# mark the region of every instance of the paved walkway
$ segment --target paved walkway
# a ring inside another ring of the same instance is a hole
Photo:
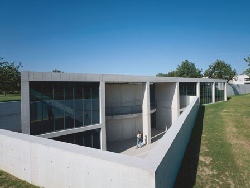
[[[152,149],[157,142],[165,133],[165,131],[161,129],[152,128],[151,132],[152,136],[152,140],[151,138],[152,143],[148,145],[145,145],[140,148],[137,148],[136,145],[136,138],[128,140],[117,142],[110,142],[107,144],[108,150],[108,151],[117,153],[121,153],[126,155],[138,157],[142,158],[146,156],[148,152]]]

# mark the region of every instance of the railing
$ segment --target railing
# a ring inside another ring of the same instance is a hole
[[[124,115],[131,114],[135,114],[142,113],[142,105],[134,105],[130,106],[126,106],[112,107],[106,107],[106,116]]]
[[[137,114],[142,113],[142,105],[129,105],[131,106],[126,106],[110,107],[106,107],[106,116],[113,116],[120,115]],[[156,102],[151,102],[150,105],[150,109],[152,110],[156,108]]]

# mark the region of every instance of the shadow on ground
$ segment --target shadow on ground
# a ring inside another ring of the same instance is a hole
[[[194,186],[196,181],[197,170],[198,166],[199,158],[200,153],[201,139],[203,128],[203,123],[205,108],[204,106],[200,106],[200,107],[196,120],[194,127],[191,134],[190,139],[185,152],[179,171],[177,177],[176,176],[175,188],[189,188]]]

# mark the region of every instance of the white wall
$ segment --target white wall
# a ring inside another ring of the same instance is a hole
[[[156,127],[162,129],[170,128],[170,127],[172,123],[172,104],[175,92],[176,87],[176,83],[156,83],[155,86],[155,97],[157,105],[156,110]]]
[[[88,188],[95,187],[108,187],[113,188],[122,187],[126,188],[129,187],[133,188],[144,187],[154,187],[154,172],[146,168],[145,162],[142,161],[137,158],[130,157],[125,155],[121,155],[109,152],[88,148],[66,143],[59,142],[33,136],[16,133],[4,130],[0,130],[0,169],[1,169],[19,178],[27,181],[37,186],[53,188],[58,187],[62,188],[67,187],[84,187]]]
[[[105,87],[106,91],[106,95],[105,104],[106,107],[113,107],[138,105],[142,105],[143,96],[142,95],[142,84],[108,84],[106,83]]]
[[[21,102],[19,101],[13,101],[11,102],[0,102],[0,129],[4,129],[9,130],[16,132],[21,132]]]
[[[184,111],[161,139],[157,143],[154,147],[146,157],[153,164],[159,164],[155,168],[155,187],[160,188],[173,187],[185,152],[196,118],[199,108],[199,101],[197,96],[191,103]]]
[[[143,132],[142,131],[142,118],[141,114],[136,117],[130,118],[123,119],[125,118],[119,119],[106,119],[106,122],[107,142],[121,141],[131,139],[136,137],[137,131]]]
[[[142,84],[106,84],[105,87],[106,90],[105,97],[106,95],[105,104],[108,112],[110,106],[115,110],[120,110],[122,106],[127,106],[128,108],[122,108],[125,113],[126,111],[130,112],[133,106],[138,105],[138,108],[141,108],[141,114],[142,110],[142,103],[143,99],[142,90]],[[120,141],[135,138],[138,130],[142,132],[142,115],[140,114],[134,115],[129,113],[123,116],[114,116],[114,118],[106,118],[106,124],[107,142]]]
[[[228,97],[231,96],[243,94],[247,94],[250,93],[250,84],[238,84],[240,85],[234,84],[227,84],[227,95]]]
[[[180,98],[180,108],[184,108],[188,106],[196,97],[197,96],[187,96],[181,95]]]

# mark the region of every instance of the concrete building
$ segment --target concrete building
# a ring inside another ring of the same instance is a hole
[[[226,100],[226,80],[186,78],[155,77],[115,75],[93,74],[44,73],[34,72],[22,72],[22,90],[21,111],[22,131],[23,133],[89,147],[113,151],[109,146],[114,142],[119,142],[135,138],[137,131],[142,132],[144,144],[150,144],[153,130],[157,133],[162,133],[169,129],[183,111],[191,102],[198,95],[201,104],[207,104]]]
[[[22,72],[22,86],[21,117],[22,133],[18,133],[0,129],[0,169],[40,187],[115,187],[129,187],[133,188],[142,187],[155,187],[160,188],[173,187],[200,105],[227,100],[227,85],[225,80],[205,79],[176,78],[115,75],[87,74],[49,73],[29,72]],[[4,124],[1,128],[9,127],[6,115],[13,117],[13,111],[8,112],[4,109],[0,114],[0,123]],[[139,149],[135,149],[136,142],[135,138],[138,130],[142,132],[144,145]],[[125,149],[117,150],[119,143],[130,144],[133,155],[129,155]]]
[[[234,77],[233,78],[231,82],[229,83],[234,84],[250,84],[250,79],[248,75],[242,74],[244,75],[238,75]]]

